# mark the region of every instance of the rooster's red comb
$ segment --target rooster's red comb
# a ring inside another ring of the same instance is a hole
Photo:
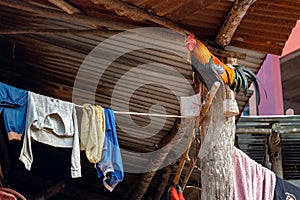
[[[192,33],[190,33],[187,38],[186,41],[188,41],[194,39],[194,34]]]

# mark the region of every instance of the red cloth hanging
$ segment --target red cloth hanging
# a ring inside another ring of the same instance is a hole
[[[182,192],[182,188],[177,184],[176,186],[171,186],[170,193],[169,191],[170,199],[171,200],[185,200],[185,199]]]
[[[177,191],[174,186],[172,186],[170,192],[170,200],[179,200],[179,197]]]

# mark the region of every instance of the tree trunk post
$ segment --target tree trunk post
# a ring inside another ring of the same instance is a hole
[[[200,152],[201,164],[202,169],[201,178],[202,191],[201,198],[203,200],[214,200],[233,199],[233,187],[232,164],[232,156],[235,131],[235,116],[239,113],[234,93],[230,89],[223,85],[217,93],[210,110],[208,111],[207,116],[204,120],[201,129],[202,138],[204,138]]]

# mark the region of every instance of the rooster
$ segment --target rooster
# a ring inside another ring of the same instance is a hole
[[[259,89],[258,80],[255,74],[249,69],[244,66],[225,64],[223,63],[209,51],[205,45],[195,38],[193,34],[190,34],[186,40],[186,46],[189,52],[190,58],[191,63],[193,68],[196,73],[196,75],[200,80],[207,88],[211,88],[212,84],[216,81],[219,81],[221,78],[225,84],[229,85],[230,89],[237,93],[242,89],[244,90],[244,95],[246,95],[248,90],[249,86],[248,82],[249,80],[253,82],[256,93],[256,102],[258,106],[260,102],[260,94]]]

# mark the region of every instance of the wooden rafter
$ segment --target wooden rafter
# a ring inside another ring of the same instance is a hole
[[[93,27],[100,27],[98,26],[108,27],[115,30],[127,30],[132,28],[136,28],[136,26],[120,22],[113,22],[110,20],[101,19],[77,14],[70,15],[62,12],[33,5],[24,1],[10,0],[0,0],[0,5],[1,5],[25,11],[34,13],[41,14],[48,17],[52,17],[74,21],[81,23],[86,24]]]
[[[151,21],[157,24],[158,24],[182,34],[189,34],[189,32],[179,25],[165,18],[160,17],[135,6],[122,2],[118,0],[91,0],[96,4],[100,4],[104,6],[108,9],[110,9],[114,10],[117,14],[121,16],[125,16],[132,19],[136,21],[147,20]]]
[[[231,41],[232,37],[244,16],[245,16],[249,8],[256,0],[236,0],[227,16],[227,17],[222,26],[215,40],[215,43],[219,45],[224,46],[228,45]]]
[[[69,14],[72,14],[81,13],[80,10],[73,6],[67,2],[63,0],[47,0],[50,2],[54,5],[58,7],[64,11]]]
[[[41,35],[48,34],[46,35],[57,34],[74,34],[78,35],[93,34],[101,34],[105,32],[104,30],[99,30],[94,27],[108,27],[114,30],[125,30],[137,28],[136,26],[119,22],[113,22],[109,20],[102,19],[81,15],[75,14],[71,15],[58,11],[30,4],[24,1],[10,0],[0,0],[0,5],[2,5],[21,10],[23,11],[46,15],[46,16],[68,20],[76,21],[77,22],[86,24],[90,26],[95,29],[80,30],[72,29],[37,29],[33,28],[10,30],[12,29],[0,29],[0,35],[30,34]],[[112,3],[115,6],[119,5],[119,3],[125,7],[120,7],[120,9],[125,9],[129,5],[128,12],[133,13],[137,13],[142,12],[141,16],[149,20],[175,31],[187,34],[190,32],[169,20],[166,19],[147,12],[141,9],[116,0],[92,0],[99,3],[103,1],[104,2],[119,2],[116,4]],[[208,48],[214,55],[224,57],[235,57],[239,59],[245,59],[247,54],[236,52],[223,50],[213,47],[208,44],[205,44]]]
[[[95,35],[110,36],[119,33],[120,31],[103,30],[95,29],[35,29],[37,28],[33,29],[28,28],[26,29],[18,29],[14,30],[10,29],[1,29],[0,31],[0,35],[20,35],[24,34],[43,35],[53,35],[57,34],[70,35],[86,35],[91,34]]]

